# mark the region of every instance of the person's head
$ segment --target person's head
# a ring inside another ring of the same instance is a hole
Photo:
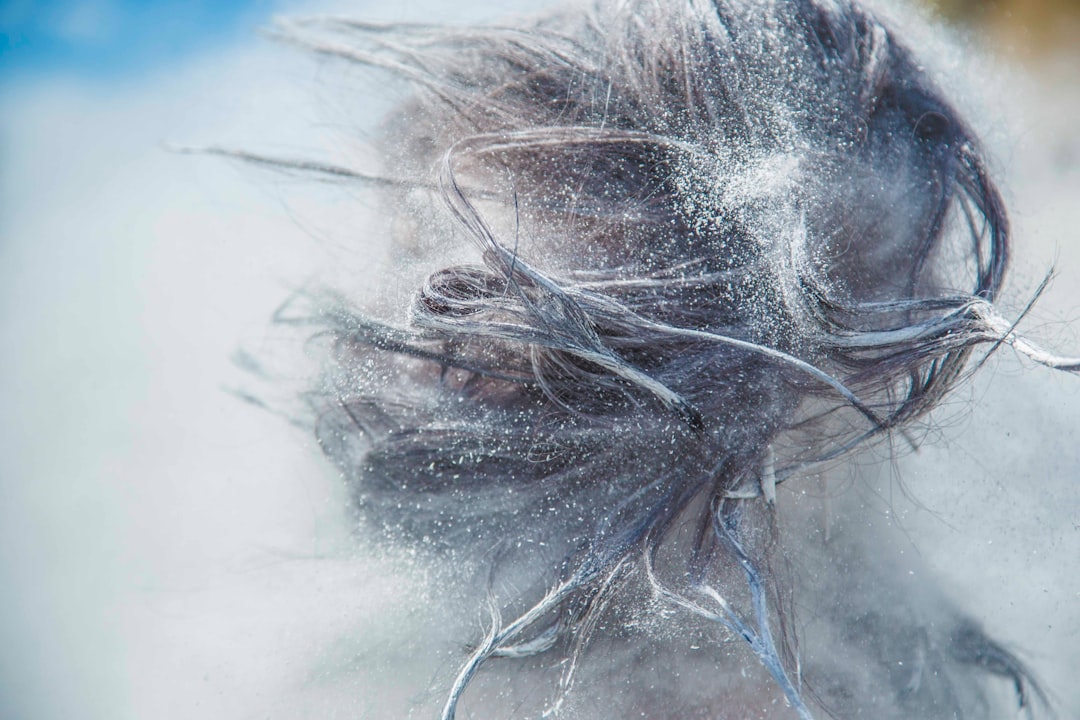
[[[384,126],[383,198],[398,220],[402,259],[432,270],[413,294],[406,322],[333,302],[320,315],[333,341],[326,388],[314,396],[320,443],[347,478],[358,510],[375,538],[416,548],[492,594],[493,617],[446,686],[448,719],[489,658],[526,664],[555,678],[530,711],[562,709],[590,640],[609,643],[625,672],[702,651],[715,676],[660,688],[629,706],[654,716],[748,717],[760,697],[783,697],[797,716],[951,717],[983,710],[978,670],[1011,678],[1023,705],[1031,707],[1030,681],[1020,663],[932,593],[912,588],[852,538],[827,546],[796,494],[777,502],[776,487],[797,485],[867,442],[891,440],[933,407],[967,372],[972,351],[1008,343],[1028,351],[994,309],[1008,259],[1009,225],[978,139],[895,34],[859,5],[842,1],[632,0],[566,7],[521,24],[456,29],[325,20],[295,25],[294,36],[320,52],[400,74],[415,90]]]

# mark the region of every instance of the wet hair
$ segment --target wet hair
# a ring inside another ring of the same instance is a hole
[[[568,693],[582,648],[605,606],[637,583],[660,605],[725,629],[752,651],[800,717],[810,718],[814,679],[804,682],[793,612],[797,588],[786,569],[775,490],[876,439],[891,442],[972,372],[972,351],[1010,345],[1041,363],[1075,371],[1077,363],[1052,357],[1018,337],[995,308],[1008,264],[1009,225],[979,140],[893,31],[860,6],[844,0],[627,0],[566,7],[516,24],[464,28],[376,24],[336,18],[294,21],[283,35],[324,55],[392,72],[414,88],[384,126],[383,172],[371,174],[308,163],[277,164],[377,185],[405,227],[402,257],[430,269],[400,322],[336,299],[324,303],[317,320],[331,343],[325,388],[313,394],[319,442],[348,481],[359,515],[381,532],[453,563],[475,558],[519,593],[493,601],[489,630],[471,650],[446,692],[445,720],[488,659],[558,653],[568,658],[559,687]],[[950,665],[978,668],[1013,680],[1020,704],[1030,710],[1040,692],[1019,660],[958,614],[941,641],[912,642],[933,680],[898,679],[888,695],[912,717],[961,716],[959,693],[942,679]],[[869,645],[882,667],[901,650],[885,648],[894,614],[845,604],[849,646]],[[847,718],[844,702],[821,690],[814,703]],[[531,548],[547,571],[528,578],[521,548]]]

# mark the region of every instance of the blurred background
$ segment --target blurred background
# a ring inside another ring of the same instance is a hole
[[[0,7],[0,65],[5,78],[33,75],[40,77],[63,74],[86,76],[126,75],[150,71],[155,67],[237,41],[282,4],[276,0],[234,0],[182,2],[176,1],[142,2],[135,0],[6,0]]]
[[[1018,57],[1031,59],[1054,54],[1062,51],[1075,50],[1080,37],[1080,1],[1071,0],[929,0],[928,5],[934,12],[951,23],[964,26],[984,35],[997,46]]]
[[[380,657],[372,623],[409,622],[421,600],[393,570],[397,557],[347,557],[348,525],[336,476],[322,463],[310,433],[239,397],[255,378],[242,347],[262,358],[289,352],[296,339],[275,336],[269,318],[290,291],[315,277],[361,293],[371,266],[367,201],[348,192],[275,177],[219,160],[178,154],[170,147],[214,144],[289,155],[355,159],[386,104],[335,80],[318,62],[257,36],[275,14],[338,10],[366,18],[461,22],[498,17],[514,10],[507,2],[418,0],[177,2],[4,0],[0,5],[0,719],[379,716],[364,704],[364,675]],[[1080,696],[1072,670],[1080,663],[1080,380],[1028,367],[1003,352],[932,424],[935,443],[894,467],[915,500],[898,513],[913,542],[958,600],[1026,659],[1056,692],[1065,717],[1080,717]],[[1064,353],[1080,346],[1080,0],[940,1],[931,6],[890,10],[911,26],[906,39],[938,64],[991,144],[1016,228],[1016,263],[1010,309],[1020,309],[1051,263],[1061,275],[1023,325],[1026,332]],[[302,357],[267,388],[302,386],[309,370]],[[927,29],[924,12],[949,24],[945,36]]]

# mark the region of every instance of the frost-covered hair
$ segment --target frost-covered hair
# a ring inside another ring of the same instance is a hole
[[[895,34],[866,10],[845,0],[602,0],[507,26],[463,28],[379,24],[324,18],[293,22],[284,34],[320,53],[397,74],[415,90],[387,121],[382,145],[385,171],[372,175],[300,162],[291,166],[378,184],[421,263],[433,266],[402,323],[335,302],[319,316],[333,342],[327,389],[316,394],[319,441],[346,477],[361,515],[372,525],[452,563],[482,556],[493,591],[491,622],[446,690],[445,720],[488,660],[555,654],[568,659],[548,711],[558,710],[598,617],[622,594],[649,596],[653,607],[722,627],[752,651],[800,717],[810,718],[812,704],[847,718],[866,705],[829,689],[802,666],[793,612],[800,602],[777,538],[784,525],[775,491],[874,438],[889,439],[933,408],[969,371],[972,351],[1008,344],[1042,363],[1076,369],[1020,340],[995,308],[1008,260],[1009,226],[979,141]],[[873,691],[911,717],[955,717],[965,713],[955,667],[978,668],[1013,680],[1022,707],[1040,694],[1017,659],[958,615],[921,652],[921,678],[888,676]],[[885,644],[892,611],[873,612],[848,606],[849,644]],[[892,668],[892,648],[876,647],[873,661]],[[474,261],[458,260],[471,242]]]

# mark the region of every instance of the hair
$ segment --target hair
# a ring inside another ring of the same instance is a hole
[[[255,160],[376,184],[436,268],[415,292],[406,322],[395,323],[336,298],[324,303],[316,322],[332,341],[326,387],[313,395],[320,444],[345,475],[361,516],[395,538],[457,561],[494,544],[540,547],[548,573],[513,585],[524,589],[498,609],[446,692],[445,720],[487,659],[559,652],[570,659],[560,683],[564,696],[597,614],[635,578],[661,603],[724,628],[751,649],[800,717],[811,718],[781,549],[775,488],[917,422],[972,371],[972,351],[1008,345],[1044,364],[1076,371],[1078,362],[1052,357],[1018,337],[995,307],[1009,261],[1009,224],[979,140],[893,31],[857,4],[841,0],[605,0],[561,9],[511,26],[456,28],[317,18],[290,23],[282,34],[324,55],[393,73],[411,83],[413,92],[386,123],[382,146],[387,173],[371,174],[302,162]],[[975,668],[1013,680],[1019,704],[1030,711],[1041,694],[1021,663],[969,620],[949,624],[921,684],[905,680],[890,690],[892,702],[918,717],[959,717],[965,709],[945,678],[953,666]],[[862,612],[847,618],[861,642],[883,645],[889,614]],[[495,571],[515,572],[513,551],[483,555]],[[842,700],[816,698],[825,711],[849,716]],[[472,263],[447,262],[471,243],[477,255]],[[884,668],[893,650],[879,646],[872,656]]]

